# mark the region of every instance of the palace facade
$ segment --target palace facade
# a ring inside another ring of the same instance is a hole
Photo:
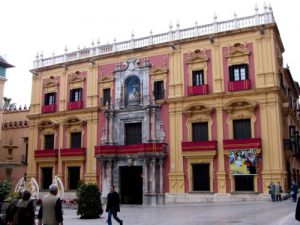
[[[162,34],[150,36],[118,43],[102,45],[92,43],[92,47],[79,50],[48,58],[38,56],[33,65],[32,95],[29,119],[29,147],[27,176],[36,178],[42,190],[47,189],[55,176],[60,177],[67,191],[76,190],[78,181],[97,183],[104,196],[108,192],[110,184],[114,184],[121,195],[121,202],[128,204],[157,204],[165,202],[189,202],[226,200],[240,196],[251,198],[267,197],[269,182],[280,182],[285,192],[289,189],[292,180],[299,182],[300,152],[298,98],[300,90],[298,83],[293,80],[289,68],[284,68],[282,55],[284,48],[271,8],[260,15],[257,10],[253,16],[220,22],[216,20],[211,24],[184,29],[176,28]]]

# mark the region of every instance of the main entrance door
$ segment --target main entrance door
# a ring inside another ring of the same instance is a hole
[[[121,167],[120,168],[120,187],[121,203],[124,204],[142,204],[143,202],[143,191],[142,166],[123,166]]]

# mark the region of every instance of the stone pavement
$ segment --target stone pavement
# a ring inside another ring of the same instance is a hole
[[[170,205],[148,206],[141,206],[121,205],[121,212],[117,215],[124,221],[124,225],[206,225],[240,225],[255,225],[259,224],[270,225],[293,225],[300,224],[294,218],[295,208],[296,204],[288,200],[277,203],[274,203],[265,201],[247,202],[208,203],[202,204],[184,204]],[[80,225],[84,224],[95,225],[106,225],[107,213],[103,213],[102,217],[98,219],[82,220],[76,214],[76,210],[70,209],[64,209],[64,225]],[[113,220],[113,225],[118,225],[118,223]]]

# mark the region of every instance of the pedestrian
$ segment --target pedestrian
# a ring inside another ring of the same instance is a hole
[[[48,225],[63,225],[62,206],[60,198],[56,196],[58,192],[58,187],[56,184],[52,184],[49,188],[50,194],[45,195],[42,199],[41,204],[41,206],[38,214],[38,218],[39,220],[38,225],[43,225],[41,224]]]
[[[7,208],[5,212],[5,219],[7,224],[12,224],[13,221],[13,217],[16,211],[17,207],[17,205],[19,201],[22,197],[22,192],[19,192],[17,197],[13,200],[10,203]]]
[[[19,225],[35,225],[35,215],[33,202],[34,201],[30,200],[31,194],[29,191],[25,190],[24,190],[22,194],[22,198],[18,200],[18,202],[16,206],[15,212],[14,212],[12,217],[12,221],[11,221],[6,224]]]
[[[280,186],[279,182],[274,184],[275,195],[275,199],[277,203],[280,201],[280,194],[281,196],[280,191]]]
[[[273,182],[271,180],[269,187],[268,185],[269,191],[269,193],[271,197],[271,201],[274,202],[276,201],[275,194],[275,187]]]
[[[291,187],[291,195],[293,202],[296,202],[298,190],[298,187],[296,183],[294,182],[296,181],[293,181]]]
[[[112,185],[110,188],[110,193],[108,193],[107,198],[106,212],[108,212],[108,217],[107,221],[108,225],[112,225],[111,216],[113,216],[116,221],[119,222],[120,225],[123,225],[123,221],[119,218],[117,216],[117,212],[121,211],[120,210],[120,199],[119,194],[115,191],[115,187]]]

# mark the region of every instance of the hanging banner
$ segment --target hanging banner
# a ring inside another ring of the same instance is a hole
[[[251,175],[256,174],[256,166],[257,162],[256,153],[255,149],[246,149],[242,150],[230,150],[229,153],[229,159],[231,174],[234,175]]]

